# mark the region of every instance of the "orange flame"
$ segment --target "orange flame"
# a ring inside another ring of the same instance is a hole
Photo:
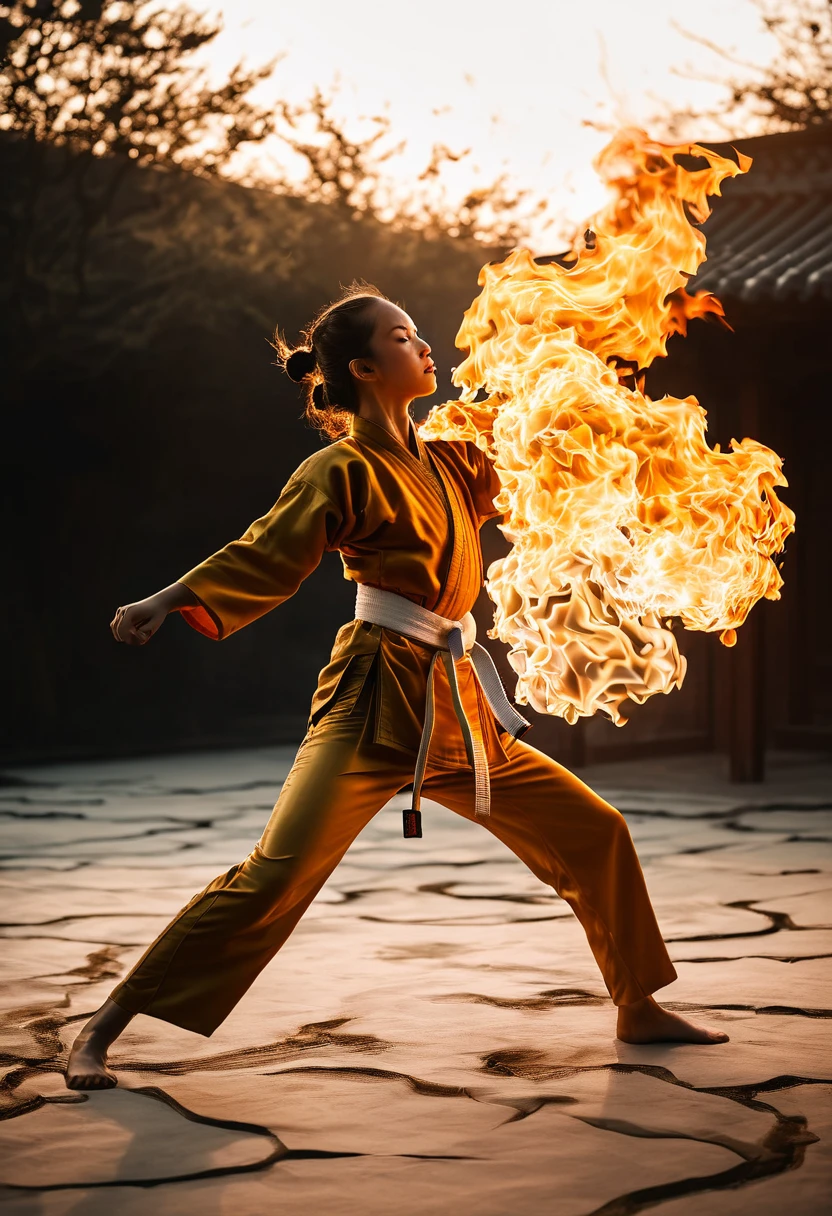
[[[518,703],[574,721],[601,711],[619,726],[627,719],[621,705],[681,686],[687,666],[672,632],[661,623],[677,616],[687,629],[717,631],[728,646],[759,598],[778,599],[782,579],[773,559],[794,527],[794,513],[779,501],[773,487],[787,485],[776,453],[747,437],[724,453],[707,445],[705,411],[694,398],[651,400],[642,393],[637,372],[665,354],[667,337],[685,330],[689,318],[723,311],[717,299],[705,292],[690,297],[683,288],[705,258],[705,236],[690,223],[704,221],[724,179],[747,171],[752,161],[738,153],[739,165],[698,145],[662,145],[639,130],[619,132],[599,156],[595,166],[613,191],[612,201],[590,221],[590,228],[566,265],[536,263],[527,250],[514,251],[503,263],[482,268],[480,294],[466,313],[456,341],[467,355],[453,375],[461,397],[433,409],[419,430],[424,438],[473,439],[493,459],[502,487],[494,503],[505,515],[500,529],[513,545],[507,556],[488,567],[486,586],[496,608],[491,636],[508,644]],[[703,158],[708,168],[692,171],[676,163],[679,153]]]

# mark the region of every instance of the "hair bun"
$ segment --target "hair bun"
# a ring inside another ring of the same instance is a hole
[[[298,348],[291,353],[285,363],[285,371],[292,380],[299,383],[315,369],[317,362],[314,352],[307,348]]]

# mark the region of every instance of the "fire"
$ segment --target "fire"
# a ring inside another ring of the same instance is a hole
[[[751,159],[739,155],[739,165],[697,145],[662,145],[636,130],[621,131],[598,157],[596,167],[613,192],[610,204],[595,216],[567,266],[536,264],[528,250],[514,251],[503,263],[482,268],[480,294],[466,313],[455,343],[467,354],[453,376],[461,397],[433,409],[419,430],[424,438],[473,439],[494,461],[502,486],[495,505],[506,514],[501,529],[512,545],[509,555],[488,567],[486,586],[496,608],[490,636],[508,644],[518,703],[574,721],[601,711],[619,726],[626,721],[624,701],[643,703],[649,696],[681,686],[687,667],[670,626],[674,617],[691,630],[718,631],[727,646],[759,598],[778,599],[783,580],[773,559],[794,529],[794,513],[778,499],[774,487],[787,486],[777,454],[752,439],[732,440],[730,453],[707,445],[705,411],[694,398],[652,400],[643,394],[640,372],[665,353],[668,336],[686,332],[687,319],[723,310],[709,293],[686,294],[684,285],[705,258],[705,237],[689,220],[704,221],[724,179],[748,171]],[[675,162],[680,153],[703,159],[707,167],[690,171]]]

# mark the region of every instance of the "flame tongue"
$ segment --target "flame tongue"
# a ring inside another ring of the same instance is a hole
[[[495,505],[505,513],[501,529],[513,545],[507,557],[490,565],[486,586],[496,606],[492,635],[509,644],[518,702],[571,721],[600,711],[622,725],[622,704],[682,686],[686,663],[663,620],[676,616],[689,629],[719,631],[728,645],[758,598],[778,598],[782,579],[772,559],[793,529],[794,514],[778,500],[773,487],[786,485],[776,453],[752,440],[732,441],[729,454],[708,447],[704,410],[693,398],[652,401],[625,381],[665,352],[668,335],[685,330],[689,318],[723,310],[709,293],[688,296],[683,287],[705,257],[705,237],[688,219],[704,220],[724,178],[747,171],[751,161],[741,156],[739,165],[696,145],[668,146],[651,142],[643,132],[624,131],[602,152],[595,165],[614,191],[611,203],[593,219],[583,247],[575,250],[570,265],[538,265],[525,249],[480,272],[481,293],[466,314],[456,342],[468,354],[454,375],[461,399],[433,409],[420,430],[424,438],[470,439],[490,453],[503,486]],[[702,157],[709,167],[691,172],[675,162],[681,152]],[[488,400],[473,401],[481,389]]]

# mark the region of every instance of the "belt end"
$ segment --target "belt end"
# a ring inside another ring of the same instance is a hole
[[[406,838],[422,838],[421,813],[417,810],[410,808],[403,811],[403,836]]]

